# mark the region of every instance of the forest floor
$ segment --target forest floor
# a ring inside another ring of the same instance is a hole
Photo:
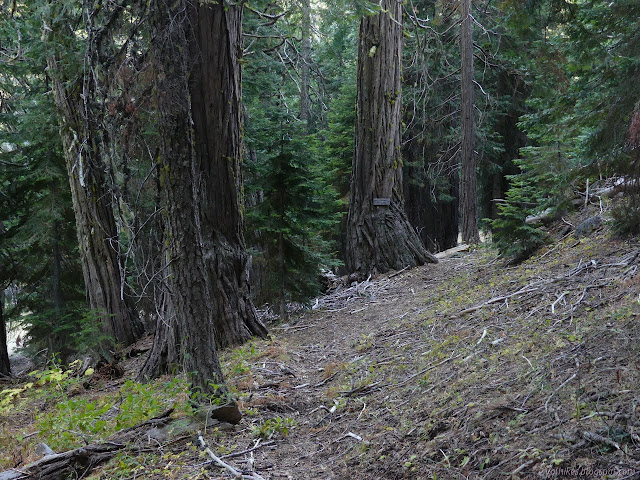
[[[640,240],[612,238],[606,223],[588,236],[578,239],[565,228],[598,212],[582,211],[551,228],[555,240],[523,264],[510,265],[485,246],[447,256],[439,264],[383,275],[340,288],[317,301],[316,309],[303,311],[286,324],[271,324],[272,337],[222,354],[228,382],[237,393],[245,416],[238,426],[199,423],[177,409],[173,416],[182,418],[182,427],[149,434],[85,477],[90,479],[195,478],[233,478],[228,472],[213,464],[197,442],[197,429],[214,453],[231,466],[263,479],[534,479],[539,478],[640,479]],[[92,402],[99,411],[102,397],[113,399],[96,418],[108,419],[114,403],[123,411],[130,396],[118,392],[135,390],[130,381],[143,361],[143,355],[122,362],[126,372],[121,379],[71,384],[57,401],[23,391],[14,400],[14,407],[0,421],[0,442],[8,445],[0,457],[0,471],[35,460],[34,445],[45,440],[51,443],[53,425],[42,420],[62,417],[58,402],[84,399],[81,408]],[[83,425],[63,430],[81,446]],[[50,415],[57,408],[59,417]]]

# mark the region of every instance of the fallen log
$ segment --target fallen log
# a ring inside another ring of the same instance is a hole
[[[547,222],[553,220],[557,214],[553,208],[549,207],[543,211],[538,213],[534,215],[530,215],[526,217],[525,222],[527,224],[535,224]]]
[[[149,429],[165,425],[171,421],[170,416],[174,409],[171,409],[158,416],[132,427],[121,430],[108,438],[106,442],[92,444],[61,453],[46,455],[42,458],[23,467],[0,472],[0,480],[23,480],[28,479],[51,480],[64,480],[68,478],[82,478],[99,465],[111,459],[121,450],[129,448],[138,440],[144,437]]]
[[[470,250],[470,245],[466,244],[462,244],[457,246],[435,254],[436,258],[441,259],[447,258],[456,254],[462,252]]]

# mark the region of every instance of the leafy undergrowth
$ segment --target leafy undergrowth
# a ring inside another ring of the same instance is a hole
[[[58,451],[102,438],[117,429],[142,420],[172,405],[184,406],[173,415],[184,418],[184,427],[150,437],[139,449],[124,452],[85,478],[231,478],[212,463],[195,438],[198,429],[217,456],[239,469],[252,468],[264,478],[319,479],[636,478],[640,469],[640,324],[640,243],[636,240],[613,240],[605,227],[582,239],[567,234],[523,264],[511,267],[486,247],[446,258],[437,264],[376,278],[329,295],[320,304],[322,308],[302,314],[289,325],[272,325],[272,338],[223,353],[225,372],[246,417],[236,428],[198,424],[189,414],[180,380],[168,378],[143,387],[124,379],[84,390],[81,379],[68,378],[15,393],[0,425],[1,467],[8,468],[35,459],[34,446],[43,440]],[[142,358],[127,363],[127,375],[133,375]]]

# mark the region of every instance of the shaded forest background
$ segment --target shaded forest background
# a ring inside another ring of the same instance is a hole
[[[24,2],[4,0],[0,14],[0,318],[9,325],[22,325],[29,354],[66,361],[79,354],[113,350],[115,336],[105,331],[88,297],[83,274],[82,250],[95,233],[91,224],[80,234],[69,179],[85,175],[69,157],[84,141],[67,130],[56,91],[79,101],[78,131],[92,131],[93,171],[97,172],[91,201],[112,216],[104,251],[120,278],[119,296],[132,316],[130,336],[154,330],[159,317],[166,316],[170,225],[166,192],[171,179],[165,157],[168,127],[159,119],[174,90],[161,91],[166,75],[157,68],[197,61],[188,48],[168,53],[176,62],[158,62],[159,2]],[[579,193],[614,177],[631,192],[612,216],[620,234],[640,232],[640,205],[634,192],[640,166],[640,6],[636,0],[605,1],[510,0],[502,2],[472,2],[470,13],[473,42],[473,158],[478,186],[473,192],[480,228],[503,254],[522,259],[546,241],[544,230],[524,220],[549,209],[550,215],[568,210]],[[322,272],[351,273],[344,265],[347,247],[347,218],[356,135],[359,22],[388,13],[371,3],[314,3],[303,0],[287,2],[260,1],[232,8],[244,10],[236,56],[242,75],[242,165],[237,178],[245,246],[251,255],[245,263],[252,300],[286,316],[289,302],[307,303],[322,291]],[[462,2],[424,0],[404,4],[403,24],[401,158],[405,213],[425,247],[433,253],[457,245],[461,217],[462,113]]]

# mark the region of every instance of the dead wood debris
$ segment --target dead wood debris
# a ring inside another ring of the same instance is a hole
[[[333,291],[317,299],[313,308],[316,309],[324,309],[328,312],[338,312],[348,308],[350,303],[363,298],[374,301],[384,295],[395,283],[392,279],[404,272],[404,269],[389,275],[373,280],[370,275],[364,282],[354,282],[348,287],[339,287]],[[365,306],[350,313],[357,313],[368,308]]]
[[[111,459],[121,450],[128,448],[136,448],[135,443],[145,436],[150,428],[163,426],[170,422],[170,415],[174,409],[170,409],[162,414],[138,425],[120,431],[113,435],[105,442],[88,445],[58,454],[46,455],[42,458],[21,468],[0,472],[0,480],[20,480],[34,478],[41,480],[63,480],[67,478],[82,478],[99,465]]]
[[[580,295],[575,302],[569,304],[573,313],[583,301],[589,289],[600,289],[612,286],[615,282],[619,282],[636,273],[638,268],[637,262],[640,255],[640,249],[623,257],[619,262],[601,264],[595,259],[585,262],[580,260],[577,266],[570,270],[564,275],[538,280],[521,287],[513,292],[494,297],[486,301],[458,312],[454,316],[463,316],[480,310],[490,305],[501,303],[508,307],[510,299],[524,297],[531,293],[537,296],[556,298],[548,305],[552,314],[556,314],[556,307],[561,301],[564,306],[568,305],[565,299],[573,291],[579,291]],[[617,270],[616,275],[611,275],[611,270]]]
[[[583,431],[585,432],[581,432],[584,439],[590,442],[597,444],[609,446],[615,448],[616,450],[620,450],[620,444],[612,440],[601,435],[597,434],[593,432]]]
[[[233,479],[261,480],[265,479],[257,473],[251,471],[253,466],[253,451],[259,446],[257,445],[252,449],[246,450],[246,452],[252,454],[248,462],[249,471],[243,471],[239,470],[225,462],[210,449],[202,436],[201,432],[198,432],[198,441],[201,447],[209,456],[213,462],[233,475]]]

